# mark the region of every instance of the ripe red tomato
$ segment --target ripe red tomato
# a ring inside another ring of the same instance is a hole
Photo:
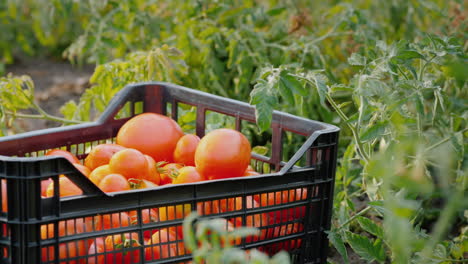
[[[116,140],[117,144],[121,145],[128,148],[134,148],[152,157],[156,162],[163,161],[172,162],[174,150],[178,141],[184,134],[181,128],[175,121],[168,117],[163,115],[152,113],[144,113],[134,117],[125,123],[120,129],[117,135]]]
[[[266,237],[266,230],[261,228],[269,225],[268,215],[264,213],[255,214],[247,215],[245,221],[245,226],[250,227],[255,227],[260,229],[260,235],[250,236],[246,237],[246,242],[249,243],[253,241],[264,240]],[[238,211],[244,209],[243,201],[243,197],[237,197],[235,198],[230,198],[221,200],[220,206],[221,212]],[[252,196],[247,196],[245,200],[245,209],[259,208],[260,206],[253,198]],[[234,227],[238,227],[243,226],[243,217],[238,217],[229,220],[233,223]]]
[[[158,208],[159,212],[158,210],[159,219],[161,222],[171,220],[182,219],[186,217],[191,211],[191,204],[183,204],[185,205],[181,205],[162,207]],[[182,238],[183,236],[183,230],[182,225],[179,225],[175,228],[169,228],[176,233],[178,237]]]
[[[253,196],[255,200],[259,203],[261,207],[280,205],[294,202],[307,199],[307,188],[296,188],[298,189],[273,192],[258,194]],[[290,221],[288,220],[303,218],[305,215],[305,206],[296,207],[282,210],[273,211],[269,213],[270,220],[273,220],[272,223],[280,223]]]
[[[268,239],[272,239],[302,232],[304,228],[302,223],[289,223],[291,224],[286,224],[274,227],[268,229],[267,234]],[[303,239],[293,239],[289,240],[272,244],[265,246],[266,251],[272,254],[279,252],[281,250],[291,251],[292,250],[300,247]]]
[[[218,179],[242,176],[250,162],[251,156],[251,147],[246,137],[238,131],[230,129],[217,129],[206,134],[200,141],[195,153],[195,162],[197,170],[207,179]]]
[[[160,183],[160,176],[156,163],[152,157],[147,155],[144,155],[147,161],[148,171],[142,178],[142,179],[153,182],[154,184],[159,185]]]
[[[186,254],[183,242],[177,242],[177,238],[175,234],[167,229],[165,228],[161,229],[153,234],[150,239],[147,240],[145,244],[150,246],[145,249],[145,260],[155,260],[167,258]],[[165,244],[160,245],[164,242]]]
[[[183,165],[176,163],[170,163],[165,165],[161,168],[159,168],[160,174],[160,185],[170,184],[172,183],[174,178],[177,177],[179,169],[183,167]]]
[[[100,215],[94,217],[94,222],[96,230],[103,230],[112,229],[129,226],[130,222],[130,219],[127,213],[123,212],[119,212],[121,213],[116,213]]]
[[[205,180],[198,172],[195,167],[191,166],[187,166],[179,169],[178,174],[178,176],[174,179],[172,183],[175,184],[189,183],[198,182]]]
[[[119,151],[125,149],[125,147],[115,144],[100,144],[92,149],[86,158],[85,157],[84,165],[90,169],[91,171],[101,166],[108,164],[112,156]]]
[[[128,148],[122,150],[118,152],[113,155],[109,162],[109,167],[112,172],[120,174],[129,179],[133,178],[137,179],[141,179],[146,176],[149,170],[148,166],[148,162],[143,153],[135,149]]]
[[[2,179],[1,182],[2,204],[1,212],[8,212],[8,208],[7,193],[7,184],[5,179]]]
[[[123,263],[121,264],[140,263],[140,249],[141,245],[139,242],[139,238],[137,233],[126,233],[122,234],[107,236],[104,241],[104,247],[106,254],[104,254],[106,264]],[[99,251],[99,246],[98,248],[98,253],[104,253]]]
[[[41,196],[43,197],[47,197],[47,191],[48,187],[53,180],[51,178],[47,178],[49,179],[43,180],[41,182]],[[3,192],[2,193],[3,195]]]
[[[59,149],[54,149],[49,151],[44,155],[47,156],[60,156],[64,157],[72,163],[78,163],[79,165],[80,161],[79,160],[75,155],[68,151]]]
[[[147,224],[153,222],[157,222],[159,217],[157,211],[154,209],[142,209],[141,212],[141,221],[143,224]],[[138,212],[137,210],[133,210],[128,213],[128,214],[130,218],[130,224],[133,225],[139,225],[138,218]],[[152,234],[152,230],[148,230],[143,233],[145,239],[146,239],[150,238]]]
[[[220,206],[220,201],[218,200],[212,200],[214,201],[198,202],[197,205],[197,210],[198,214],[203,215],[217,214],[221,213]]]
[[[88,264],[103,264],[105,259],[103,254],[98,254],[105,252],[105,247],[104,238],[98,237],[91,243],[89,250],[88,251],[89,258],[88,256]]]
[[[87,252],[89,243],[88,240],[80,240],[64,243],[59,243],[59,260],[81,256],[85,256]],[[61,237],[74,235],[86,232],[92,232],[91,227],[88,226],[82,218],[81,218],[64,221],[60,221],[58,224],[58,236]],[[51,261],[55,261],[55,250],[54,246],[49,246],[47,247],[43,247],[41,253],[41,258],[43,262]],[[55,231],[54,224],[50,224],[46,225],[41,225],[41,239],[46,239],[55,238]],[[85,260],[75,261],[61,262],[62,263],[67,263],[74,264],[83,263]]]
[[[79,195],[83,194],[82,190],[77,186],[69,179],[65,176],[64,175],[60,175],[59,180],[58,179],[60,188],[59,191],[60,197],[71,196]],[[50,197],[54,196],[54,183],[55,182],[51,181],[46,191],[46,197]]]
[[[196,149],[199,143],[200,139],[197,135],[189,134],[185,134],[187,135],[182,136],[177,143],[176,147],[174,151],[174,160],[176,163],[180,163],[185,165],[186,166],[195,166],[194,156],[195,154]]]
[[[98,187],[103,191],[107,193],[114,192],[130,190],[130,185],[126,178],[120,174],[110,174],[108,175],[107,175],[99,182]]]

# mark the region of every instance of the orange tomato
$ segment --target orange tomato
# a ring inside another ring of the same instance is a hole
[[[91,245],[88,251],[88,255],[89,255],[87,264],[103,264],[104,262],[104,255],[98,253],[102,253],[105,252],[105,247],[104,238],[98,237],[91,243]]]
[[[177,237],[171,232],[166,228],[164,228],[154,233],[151,238],[146,241],[146,245],[150,246],[145,249],[145,260],[155,260],[167,258],[185,254],[185,250],[182,242],[177,242]],[[164,242],[165,244],[160,245]]]
[[[89,177],[90,172],[91,173],[90,169],[83,165],[76,163],[74,164],[73,164],[81,173],[87,177]]]
[[[133,149],[127,148],[129,149],[124,149],[114,154],[110,160],[109,165],[110,169],[113,173],[117,173],[122,175],[129,179],[133,178],[138,179],[142,179],[148,172],[148,164],[147,160],[144,155],[139,150]]]
[[[177,177],[179,169],[183,167],[183,165],[176,163],[170,163],[163,166],[163,167],[159,169],[160,171],[160,185],[170,184],[172,183],[174,178]]]
[[[178,176],[174,179],[172,183],[175,184],[190,183],[197,182],[205,180],[198,172],[195,167],[191,166],[187,166],[179,169],[179,171]]]
[[[159,186],[160,183],[160,175],[157,168],[156,163],[152,157],[147,155],[144,155],[147,161],[148,171],[143,177],[144,180],[147,180],[152,182]]]
[[[254,227],[259,228],[268,226],[268,215],[264,213],[259,213],[257,214],[251,214],[246,216],[245,222],[245,226],[250,227]],[[234,198],[230,198],[226,200],[222,200],[220,208],[222,212],[244,210],[243,200],[242,196]],[[245,200],[245,208],[248,209],[257,208],[261,206],[254,200],[252,196],[247,196]],[[260,235],[246,237],[246,242],[249,243],[252,241],[262,240],[266,238],[266,232],[265,228],[260,230]],[[238,217],[229,220],[233,223],[234,227],[238,227],[243,226],[243,217]]]
[[[153,188],[159,186],[154,183],[150,181],[147,180],[133,179],[134,178],[128,180],[128,181],[130,185],[131,189],[140,189]]]
[[[245,171],[243,175],[244,176],[255,176],[260,175],[258,172],[252,171]]]
[[[124,212],[119,212],[121,213],[116,213],[100,215],[94,217],[94,221],[95,229],[99,231],[100,230],[105,230],[118,228],[122,227],[126,227],[130,225],[130,219],[128,214]]]
[[[59,180],[58,179],[60,188],[59,191],[60,197],[71,196],[84,194],[82,193],[84,192],[69,179],[65,176],[64,175],[60,175]],[[54,196],[54,183],[55,182],[51,181],[46,191],[46,197],[50,197]]]
[[[116,138],[116,143],[125,147],[136,149],[152,157],[156,162],[163,161],[172,162],[174,150],[179,139],[184,135],[181,128],[175,121],[168,117],[163,115],[152,113],[144,113],[134,117],[125,123],[120,129]]]
[[[1,184],[2,202],[2,206],[1,211],[4,212],[8,212],[8,208],[7,193],[7,187],[6,180],[4,179],[1,180]]]
[[[198,202],[197,205],[197,210],[198,214],[203,215],[217,214],[221,213],[220,206],[220,201],[218,200],[214,200],[212,201]]]
[[[88,248],[88,242],[89,241],[85,240],[72,241],[74,242],[60,243],[59,246],[59,260],[81,256],[85,256],[87,252]],[[69,236],[86,232],[90,232],[82,218],[72,219],[64,221],[60,221],[58,224],[58,236],[60,237]],[[50,224],[46,225],[41,225],[41,239],[48,239],[55,238],[54,229],[55,231],[54,224]],[[42,247],[42,262],[55,261],[55,249],[52,245],[48,247]],[[73,260],[75,261],[61,262],[59,263],[68,263],[72,264],[83,263],[83,260],[79,261]]]
[[[93,170],[101,166],[108,164],[112,156],[117,152],[121,150],[125,149],[125,147],[115,144],[100,144],[92,149],[85,159],[83,164],[91,170]]]
[[[295,202],[293,201],[306,200],[307,198],[307,188],[296,188],[298,189],[273,192],[258,194],[253,196],[255,200],[259,203],[261,207],[280,205]],[[305,215],[305,206],[297,207],[274,211],[270,212],[269,215],[271,220],[274,220],[274,223],[279,223],[288,221],[294,219],[303,218]]]
[[[43,180],[41,182],[41,196],[46,197],[46,193],[48,188],[50,184],[53,180],[51,178],[47,178],[49,179]]]
[[[119,174],[109,174],[102,179],[98,185],[98,186],[102,191],[107,192],[114,192],[130,190],[130,185],[127,179],[123,176]]]
[[[161,221],[166,221],[171,220],[182,219],[186,217],[191,211],[191,205],[189,204],[182,204],[184,205],[180,205],[163,207],[158,208],[158,213],[160,222]],[[183,230],[182,225],[180,225],[175,228],[171,227],[170,230],[175,232],[179,237],[183,237]]]
[[[199,143],[200,139],[197,135],[189,134],[185,134],[187,135],[182,136],[178,141],[174,151],[174,160],[176,163],[180,163],[185,165],[186,166],[195,166],[195,164],[194,157],[196,149]]]
[[[118,234],[107,236],[104,241],[105,254],[106,264],[120,263],[125,264],[136,263],[140,263],[140,247],[139,238],[137,233],[125,233],[123,234]],[[98,254],[103,252],[99,252],[99,248],[98,247]]]
[[[154,209],[141,209],[141,221],[143,224],[147,224],[153,222],[157,222],[158,220],[158,214],[156,210]],[[131,225],[139,225],[138,218],[138,212],[137,210],[133,210],[128,213],[130,220]],[[152,234],[152,230],[146,230],[148,231],[144,231],[143,235],[145,239],[146,239],[150,238]]]
[[[72,163],[80,163],[79,159],[73,154],[71,152],[64,150],[58,149],[54,149],[49,151],[44,155],[47,156],[60,156],[64,157]]]
[[[268,229],[267,237],[270,239],[276,238],[298,233],[303,231],[303,223],[289,223],[291,224],[286,224],[272,228]],[[265,246],[267,252],[271,254],[277,253],[281,250],[291,251],[292,250],[300,247],[303,239],[293,239],[289,240],[272,244]]]
[[[195,153],[195,162],[197,170],[207,179],[218,179],[242,176],[246,170],[251,158],[251,147],[246,137],[238,131],[230,129],[218,129],[210,132],[201,139]]]
[[[110,169],[109,165],[104,165],[95,169],[90,173],[89,178],[94,184],[98,185],[103,178],[108,175],[112,173]]]

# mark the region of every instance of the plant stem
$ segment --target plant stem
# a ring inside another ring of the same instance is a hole
[[[332,106],[338,114],[346,123],[352,132],[354,139],[355,139],[358,152],[362,159],[367,163],[369,160],[369,158],[367,154],[364,150],[363,145],[356,130],[354,126],[353,126],[349,123],[349,119],[341,110],[334,101],[332,97],[328,94],[326,94],[326,97],[328,101]]]
[[[371,208],[372,207],[368,206],[366,207],[357,213],[342,224],[336,229],[340,229],[342,228],[348,224],[353,221],[358,217],[364,214],[370,210]]]
[[[432,57],[427,61],[426,62],[421,68],[419,74],[418,78],[420,82],[422,79],[422,77],[424,73],[424,71],[428,64],[436,57],[438,56],[436,55],[435,55]]]
[[[40,115],[31,114],[27,114],[15,113],[8,111],[5,112],[5,113],[12,116],[19,118],[36,119],[43,119],[58,122],[68,124],[80,124],[85,122],[74,120],[69,120],[58,117],[45,113],[45,112],[40,114]]]
[[[447,137],[442,140],[427,148],[426,151],[428,151],[432,150],[442,144],[450,140],[451,138],[452,137]],[[468,130],[468,128],[466,128],[462,130],[456,133],[463,133]]]

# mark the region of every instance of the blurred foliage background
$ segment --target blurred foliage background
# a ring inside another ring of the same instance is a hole
[[[356,254],[366,262],[425,263],[462,263],[467,261],[468,241],[467,155],[465,151],[467,130],[467,5],[463,0],[343,0],[318,1],[256,0],[235,1],[94,0],[74,1],[66,0],[5,0],[0,2],[0,74],[7,74],[5,66],[22,57],[63,58],[75,65],[96,64],[96,69],[90,80],[91,87],[84,92],[79,101],[70,101],[61,108],[62,117],[51,116],[35,104],[33,81],[26,76],[6,76],[0,78],[0,135],[11,134],[9,128],[16,118],[45,118],[68,124],[92,120],[104,109],[114,94],[130,82],[157,80],[172,82],[196,89],[252,103],[257,107],[257,127],[251,127],[249,132],[257,145],[269,145],[264,139],[268,132],[272,110],[276,109],[337,125],[341,128],[333,217],[329,238],[340,258],[330,258],[330,262],[336,261],[348,263],[350,254]],[[301,142],[287,138],[290,142],[285,158],[292,154]],[[191,111],[186,109],[188,119]]]

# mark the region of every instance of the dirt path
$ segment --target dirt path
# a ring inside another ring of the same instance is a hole
[[[78,101],[79,97],[89,85],[88,81],[94,69],[94,66],[88,65],[82,67],[74,66],[65,61],[56,61],[45,59],[30,59],[20,61],[13,65],[7,67],[6,72],[16,75],[29,75],[35,83],[35,90],[36,100],[39,104],[47,113],[58,116],[62,116],[60,113],[60,107],[70,100]],[[29,120],[23,119],[18,121],[19,126],[22,130],[27,131],[59,126],[60,124],[55,122],[43,120]]]

